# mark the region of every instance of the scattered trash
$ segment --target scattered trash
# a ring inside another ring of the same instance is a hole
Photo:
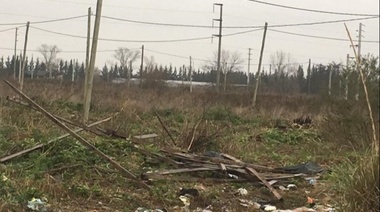
[[[186,210],[189,210],[190,202],[190,198],[186,196],[180,196],[179,199],[183,202],[184,206],[183,208]]]
[[[315,206],[315,202],[314,201],[311,197],[307,197],[307,203],[308,203],[310,208],[313,208]]]
[[[240,178],[236,175],[230,174],[228,174],[229,177],[234,179],[238,179]]]
[[[6,182],[8,179],[3,173],[1,179],[3,182]]]
[[[32,198],[32,200],[30,201],[28,201],[28,203],[27,207],[32,210],[34,211],[45,212],[47,211],[46,204],[46,202],[44,202],[40,199]]]
[[[303,164],[292,166],[279,168],[275,168],[276,171],[284,172],[289,173],[296,173],[313,174],[317,174],[323,172],[324,170],[320,165],[315,162],[311,161],[308,162]]]
[[[279,189],[282,190],[296,190],[297,188],[298,187],[294,184],[289,184],[285,187],[283,186],[279,186]]]
[[[179,193],[179,196],[190,196],[195,197],[199,196],[199,193],[197,189],[193,189],[191,188],[189,189],[183,188],[182,187]]]
[[[244,196],[248,194],[248,191],[244,188],[239,188],[237,191],[238,194],[242,196]]]
[[[148,209],[141,207],[138,208],[134,211],[137,212],[168,212],[164,209],[155,209],[151,210],[153,209]]]
[[[199,207],[197,207],[197,209],[193,212],[212,212],[212,206],[210,205],[208,206],[207,207],[203,209]]]
[[[248,207],[254,205],[254,202],[250,200],[243,199],[239,199],[240,205],[244,207]],[[259,206],[260,208],[260,205]]]
[[[274,206],[270,205],[263,205],[259,208],[265,211],[275,211],[278,209]]]
[[[316,179],[312,178],[309,180],[309,184],[314,186],[316,183]]]

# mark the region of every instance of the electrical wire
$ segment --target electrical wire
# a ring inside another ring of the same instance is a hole
[[[166,23],[154,22],[142,21],[127,19],[120,18],[107,16],[102,16],[102,18],[126,22],[141,24],[152,25],[161,26],[180,27],[201,28],[217,28],[213,26],[204,25],[184,24]],[[343,22],[347,22],[365,20],[378,18],[380,17],[376,17],[372,16],[373,17],[356,18],[340,20],[327,21],[313,22],[299,23],[291,24],[287,24],[269,25],[268,28],[280,27],[301,26],[315,25],[324,24],[338,23]],[[222,28],[228,29],[228,28],[232,29],[237,28],[260,28],[264,26],[255,25],[257,26],[251,25],[253,26],[222,26]]]
[[[82,16],[77,16],[64,18],[48,20],[42,21],[38,21],[30,22],[30,24],[39,24],[48,23],[64,21],[76,19],[80,18],[87,17],[87,15],[80,15]],[[21,25],[26,23],[0,23],[0,26],[13,25]]]
[[[267,30],[272,31],[286,34],[300,36],[314,38],[330,40],[341,41],[351,41],[347,39],[335,38],[329,37],[317,36],[304,34],[289,32],[278,30],[273,29],[269,29]],[[367,41],[363,40],[360,42],[373,43],[379,43],[379,41]]]
[[[272,6],[284,8],[289,9],[304,11],[311,12],[327,14],[341,15],[354,16],[366,16],[368,17],[379,16],[379,14],[360,14],[354,13],[340,12],[336,12],[319,10],[309,9],[296,7],[283,5],[266,2],[261,1],[257,0],[247,0],[249,1],[261,4],[264,4]]]
[[[99,40],[103,41],[122,42],[129,42],[148,43],[158,43],[177,42],[189,41],[202,40],[210,39],[213,37],[209,36],[211,37],[204,37],[192,38],[182,39],[162,40],[129,40],[115,39],[103,38],[99,38]],[[87,39],[87,37],[83,36],[69,34],[58,32],[53,31],[40,28],[31,26],[29,27],[35,29],[42,31],[59,35],[78,38],[85,39]],[[251,30],[234,33],[222,35],[222,37],[226,37],[231,36],[248,33],[261,30],[263,29],[254,29],[256,30]]]

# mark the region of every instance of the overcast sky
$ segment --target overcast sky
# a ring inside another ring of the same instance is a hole
[[[116,18],[149,22],[192,25],[201,25],[212,26],[212,19],[219,19],[219,6],[213,11],[213,3],[223,3],[223,26],[260,26],[267,22],[269,26],[273,25],[292,24],[360,18],[359,16],[335,15],[301,11],[267,5],[245,0],[221,0],[217,1],[203,0],[104,0],[103,4],[102,15]],[[145,56],[154,56],[158,64],[178,66],[189,64],[189,56],[193,56],[195,68],[202,66],[204,60],[210,58],[213,52],[217,50],[218,41],[216,37],[211,43],[211,34],[218,34],[218,28],[201,28],[162,26],[125,22],[101,18],[100,38],[116,40],[148,41],[169,40],[210,37],[209,39],[181,42],[167,42],[163,43],[104,41],[99,41],[96,65],[101,68],[105,63],[116,62],[112,51],[118,47],[139,48],[144,44],[146,49]],[[20,23],[41,21],[86,15],[89,6],[95,13],[96,7],[96,0],[1,0],[0,15],[0,56],[12,55],[14,46],[14,30],[4,31],[17,25],[3,25],[9,23]],[[310,58],[313,63],[345,62],[347,53],[353,55],[349,41],[331,40],[291,35],[268,30],[263,60],[265,70],[269,70],[270,55],[278,51],[283,51],[290,54],[296,62],[303,64]],[[53,34],[30,27],[27,56],[42,57],[36,50],[42,44],[56,45],[62,50],[58,58],[85,60],[86,39]],[[345,13],[379,14],[379,0],[317,0],[269,0],[262,0],[271,3],[316,10],[331,11]],[[252,62],[251,70],[257,70],[263,30],[222,38],[222,48],[231,51],[239,51],[245,61],[243,69],[247,71],[248,48],[252,48]],[[269,28],[293,33],[344,39],[348,39],[343,23]],[[72,20],[30,25],[46,30],[80,36],[86,36],[87,17]],[[360,21],[364,24],[363,41],[379,41],[379,18],[366,20],[346,22],[351,32],[355,40]],[[379,43],[362,42],[362,54],[373,53],[375,57],[379,55]],[[18,54],[24,45],[25,27],[19,29]],[[224,28],[222,34],[228,34],[246,31],[251,29],[237,28]],[[135,70],[139,65],[139,60],[134,64]],[[217,21],[214,26],[219,26]]]

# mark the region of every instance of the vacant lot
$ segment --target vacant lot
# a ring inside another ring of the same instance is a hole
[[[151,189],[150,193],[136,181],[126,178],[104,160],[71,136],[46,145],[42,148],[19,156],[0,164],[0,172],[3,178],[0,182],[0,211],[24,211],[31,198],[40,198],[48,203],[49,211],[135,211],[138,207],[153,208],[164,208],[168,211],[175,211],[183,205],[178,195],[180,188],[196,188],[199,192],[199,196],[191,199],[190,209],[212,207],[212,211],[256,211],[253,206],[241,206],[239,199],[252,200],[259,199],[270,201],[279,209],[291,209],[308,206],[307,197],[311,197],[319,205],[329,204],[338,208],[346,207],[348,199],[349,179],[363,161],[369,157],[368,149],[371,144],[371,130],[364,101],[348,101],[319,96],[262,94],[258,96],[258,105],[251,109],[251,93],[244,88],[238,88],[219,95],[208,88],[195,88],[191,94],[184,88],[169,88],[159,84],[154,88],[142,89],[120,85],[97,83],[94,88],[90,119],[91,123],[110,117],[112,119],[90,129],[107,129],[111,136],[97,135],[88,131],[78,133],[86,140],[139,178],[148,171],[174,169],[169,163],[146,155],[145,151],[163,156],[163,150],[171,152],[187,152],[201,155],[209,151],[227,154],[245,162],[273,168],[295,165],[315,160],[325,170],[314,186],[302,178],[291,178],[281,182],[285,185],[294,184],[298,187],[294,190],[276,189],[284,199],[278,202],[268,188],[253,182],[220,182],[214,179],[226,179],[212,172],[173,174],[158,180],[144,181]],[[42,114],[29,106],[21,105],[5,99],[16,95],[5,83],[1,82],[0,129],[0,158],[40,144],[44,144],[66,133]],[[78,85],[62,84],[52,81],[26,82],[24,90],[29,97],[54,115],[76,122],[82,122],[82,88]],[[292,120],[302,117],[310,116],[311,124],[295,125]],[[154,133],[158,135],[156,139],[135,140],[134,136]],[[372,100],[377,124],[379,123],[377,99]],[[237,195],[238,188],[245,188],[249,193],[245,196]],[[371,196],[364,196],[365,201],[371,202]],[[114,138],[122,134],[128,139]],[[378,180],[374,188],[378,194]],[[378,208],[379,204],[375,202],[372,208]],[[73,130],[73,125],[66,124]],[[196,176],[196,180],[189,180]]]

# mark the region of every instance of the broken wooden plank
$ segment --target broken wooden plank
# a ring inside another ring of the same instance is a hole
[[[244,162],[238,159],[237,158],[227,154],[223,153],[222,152],[221,156],[227,159],[232,160],[238,163],[244,163]]]
[[[261,176],[255,169],[248,167],[246,167],[247,172],[258,178],[272,193],[279,201],[280,199],[281,201],[282,197],[277,191],[277,190],[274,189],[271,184],[269,184],[267,180],[262,177]]]
[[[174,169],[159,171],[145,173],[145,175],[149,176],[152,175],[167,175],[171,174],[186,173],[193,172],[208,171],[212,171],[219,170],[219,167],[201,167],[197,168],[186,168]]]
[[[159,115],[155,110],[154,112],[161,125],[170,138],[174,146],[176,146],[176,143],[174,139],[171,134],[163,123]]]
[[[78,134],[72,130],[59,120],[47,111],[42,107],[36,103],[21,91],[14,86],[9,82],[9,81],[5,80],[3,81],[10,86],[15,92],[21,96],[29,103],[35,107],[35,108],[46,116],[53,122],[57,125],[65,130],[89,149],[108,162],[116,169],[120,172],[126,177],[135,181],[141,185],[144,188],[150,191],[151,191],[151,189],[148,185],[141,181],[133,174],[129,171],[120,165],[120,164],[113,160],[108,156],[86,140]]]
[[[139,140],[152,139],[157,137],[159,136],[155,133],[151,133],[153,134],[148,134],[142,135],[134,136],[132,137]]]
[[[65,138],[71,135],[69,134],[71,133],[67,133],[51,140],[46,143],[42,143],[35,146],[21,151],[4,157],[0,159],[0,162],[3,163],[16,157],[21,156],[25,154],[41,148],[47,145]],[[87,126],[90,127],[109,121],[112,118],[111,117],[109,118],[95,122]],[[81,128],[73,131],[77,133],[80,132],[84,130],[85,129]]]

